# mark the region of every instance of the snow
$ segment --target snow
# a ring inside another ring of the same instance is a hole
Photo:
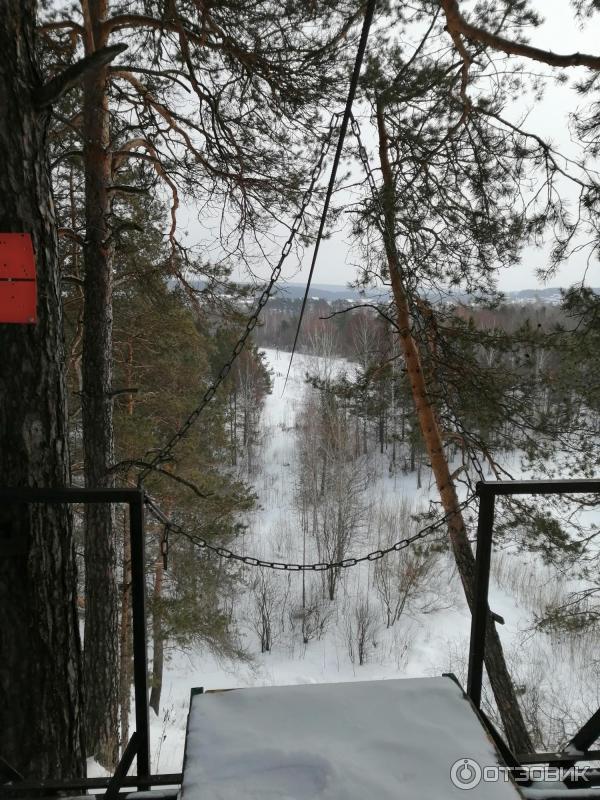
[[[252,656],[251,663],[223,662],[202,649],[187,652],[171,651],[165,665],[160,715],[151,715],[151,755],[153,772],[181,772],[191,687],[202,686],[207,690],[241,687],[272,687],[280,685],[329,684],[323,691],[340,682],[385,680],[388,686],[398,678],[417,679],[452,671],[464,682],[470,625],[470,616],[450,557],[440,555],[442,570],[437,588],[441,601],[437,608],[426,613],[412,607],[392,628],[377,627],[376,644],[368,663],[361,666],[350,662],[343,629],[350,605],[362,592],[379,612],[379,602],[372,585],[372,564],[367,564],[345,571],[343,590],[331,607],[331,620],[322,637],[305,644],[286,616],[284,629],[278,635],[271,652],[261,654],[256,635],[246,622],[250,599],[249,591],[236,598],[235,615],[243,636],[242,644]],[[284,395],[282,391],[290,353],[267,349],[266,360],[273,372],[273,391],[266,399],[261,420],[261,443],[256,469],[250,476],[260,507],[248,517],[249,531],[234,548],[246,554],[279,560],[300,561],[302,556],[297,514],[294,501],[297,437],[296,422],[306,388],[304,381],[306,371],[329,370],[337,372],[350,366],[341,359],[321,359],[297,353]],[[549,593],[559,588],[555,573],[543,572],[532,556],[529,565],[525,554],[515,559],[521,572],[510,571],[510,553],[494,553],[493,564],[507,563],[503,580],[491,579],[490,607],[507,621],[497,628],[515,672],[515,682],[538,687],[550,681],[562,692],[569,687],[569,708],[579,708],[583,700],[583,712],[572,712],[583,721],[597,707],[596,680],[589,690],[572,682],[578,670],[568,643],[560,647],[546,636],[531,633],[532,614],[544,605]],[[389,455],[375,456],[371,464],[373,503],[392,502],[406,496],[417,509],[426,509],[435,492],[428,469],[423,469],[422,488],[417,488],[416,473],[388,472]],[[300,595],[301,574],[274,573],[274,579],[295,603]],[[368,552],[376,542],[367,540],[354,542],[352,556]],[[213,704],[212,695],[205,695],[197,702]],[[538,606],[532,607],[532,590],[539,594]],[[515,462],[510,467],[516,477],[537,477],[520,475]],[[249,582],[256,572],[246,567],[245,576]],[[307,560],[319,561],[314,551],[307,553]],[[254,688],[226,695],[245,696]]]
[[[448,678],[431,678],[246,689],[195,695],[191,701],[181,800],[358,800],[371,797],[380,800],[437,800],[441,798],[464,797],[464,789],[453,786],[450,775],[453,764],[466,757],[473,758],[481,767],[498,765],[498,757],[470,705],[458,686]],[[519,797],[512,783],[481,783],[476,794],[481,800]]]

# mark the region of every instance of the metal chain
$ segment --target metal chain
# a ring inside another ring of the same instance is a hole
[[[247,321],[244,331],[232,350],[230,358],[221,368],[216,378],[204,393],[200,401],[181,426],[147,464],[138,477],[138,485],[141,485],[146,476],[160,464],[170,459],[173,450],[184,437],[200,416],[228,375],[236,359],[242,351],[251,333],[256,326],[260,314],[270,297],[273,289],[280,275],[283,264],[292,249],[293,243],[302,223],[307,208],[310,203],[333,139],[333,135],[342,112],[335,112],[331,118],[327,134],[322,143],[319,156],[312,170],[309,184],[303,195],[299,209],[293,220],[288,238],[283,247],[278,261],[272,271],[268,284],[261,294],[254,312]]]
[[[292,571],[299,572],[336,570],[352,567],[366,561],[376,561],[393,552],[398,552],[408,547],[412,544],[432,534],[445,524],[452,516],[468,507],[477,495],[473,493],[458,506],[456,510],[445,515],[409,537],[400,540],[386,548],[378,549],[360,557],[351,557],[335,562],[321,562],[309,564],[286,563],[266,560],[250,556],[246,556],[236,553],[225,547],[212,545],[204,538],[188,532],[180,525],[168,519],[162,511],[148,495],[145,496],[145,503],[151,514],[167,529],[186,538],[198,547],[225,559],[238,561],[248,566],[265,568],[282,571]]]

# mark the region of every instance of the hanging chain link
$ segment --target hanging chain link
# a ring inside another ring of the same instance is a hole
[[[312,170],[308,187],[303,194],[299,209],[293,220],[288,238],[283,247],[278,261],[273,269],[268,283],[261,294],[254,312],[247,321],[244,331],[234,347],[228,361],[223,365],[214,381],[205,391],[199,403],[189,415],[181,426],[147,464],[138,476],[138,485],[141,485],[146,476],[160,464],[170,460],[174,449],[185,436],[206,408],[229,373],[236,359],[242,352],[250,335],[256,326],[261,312],[268,301],[275,285],[280,276],[283,264],[289,254],[302,223],[327,157],[339,119],[342,115],[338,112],[332,115],[326,136],[322,142],[318,158]]]
[[[210,544],[206,539],[189,532],[180,525],[168,519],[152,498],[146,495],[145,500],[146,506],[153,517],[165,527],[165,536],[168,530],[189,540],[196,546],[222,558],[239,562],[252,567],[258,567],[282,571],[306,572],[311,571],[324,571],[344,569],[355,566],[365,561],[376,561],[394,552],[398,552],[436,532],[440,528],[446,524],[449,519],[469,506],[477,496],[474,492],[468,498],[458,505],[456,510],[447,514],[428,525],[411,536],[400,540],[386,548],[378,549],[360,557],[351,557],[335,562],[320,562],[308,564],[288,563],[266,560],[250,556],[241,555],[225,547]]]
[[[379,198],[379,191],[375,179],[371,170],[367,151],[362,140],[360,128],[358,122],[352,113],[350,120],[352,131],[358,143],[358,155],[363,165],[369,186],[374,200],[379,208],[383,224],[387,227],[385,214]],[[393,234],[388,229],[388,235]]]

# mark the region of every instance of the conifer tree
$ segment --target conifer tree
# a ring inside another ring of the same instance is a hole
[[[199,263],[178,234],[177,214],[180,203],[198,204],[204,225],[215,228],[214,219],[227,219],[219,229],[221,258],[235,253],[242,263],[249,259],[248,241],[253,242],[268,222],[298,202],[306,136],[319,125],[319,101],[334,90],[344,68],[337,63],[358,13],[353,3],[305,2],[282,7],[269,3],[220,2],[209,6],[186,0],[126,3],[103,0],[48,7],[48,17],[41,29],[50,52],[49,61],[61,66],[81,54],[91,55],[104,47],[127,41],[129,56],[116,67],[103,67],[85,80],[79,106],[56,118],[68,144],[56,158],[77,159],[84,176],[81,232],[64,226],[63,235],[81,247],[83,292],[81,373],[82,427],[86,484],[109,487],[115,481],[113,415],[114,387],[112,370],[114,261],[120,233],[131,221],[120,219],[114,208],[121,197],[145,191],[166,192],[170,199],[170,217],[164,231],[171,251],[165,267],[194,303],[198,291],[190,277]],[[87,736],[89,749],[108,765],[116,760],[115,730],[118,690],[114,678],[118,671],[115,532],[110,508],[99,506],[86,512],[86,645],[84,654],[88,695]]]
[[[484,477],[483,464],[503,475],[490,446],[490,434],[512,411],[528,437],[542,429],[541,418],[524,414],[530,370],[514,368],[505,374],[483,369],[466,344],[465,331],[441,306],[433,307],[426,293],[441,295],[454,287],[490,303],[497,302],[495,282],[499,269],[518,262],[520,246],[549,228],[557,238],[551,255],[554,265],[569,254],[577,230],[593,226],[598,184],[583,162],[564,168],[555,150],[540,136],[506,120],[505,109],[517,93],[528,89],[521,61],[496,74],[493,54],[496,49],[559,66],[581,64],[596,67],[592,56],[554,56],[519,42],[522,31],[539,20],[524,4],[505,3],[498,7],[477,6],[466,21],[456,1],[422,4],[400,16],[408,38],[410,26],[425,21],[425,29],[408,53],[394,38],[383,39],[363,83],[378,131],[380,184],[365,203],[365,216],[379,232],[385,247],[385,267],[378,267],[379,252],[357,224],[357,232],[373,256],[367,267],[391,284],[399,339],[421,431],[445,512],[450,513],[449,534],[468,600],[472,592],[473,560],[457,498],[456,481],[460,474]],[[508,737],[516,750],[528,750],[530,743],[493,623],[488,628],[487,669]],[[557,182],[557,175],[578,185],[580,219],[575,225],[568,216]],[[446,450],[449,439],[459,443],[465,461],[456,473],[450,470]],[[521,341],[536,344],[533,332],[521,331]],[[525,181],[531,181],[531,193],[522,191]],[[483,387],[477,384],[482,375],[489,379]],[[476,409],[477,398],[487,400]]]
[[[37,322],[30,324],[0,324],[0,348],[2,355],[0,374],[0,484],[5,487],[63,487],[68,484],[69,460],[62,312],[55,220],[49,172],[47,131],[50,106],[75,84],[116,55],[116,50],[99,51],[93,59],[74,64],[69,71],[49,77],[36,57],[37,4],[32,0],[3,0],[0,36],[0,155],[0,231],[32,237],[38,285]],[[82,722],[83,703],[72,522],[67,506],[13,503],[0,509],[0,538],[3,552],[0,561],[0,602],[3,620],[0,629],[0,757],[19,773],[30,779],[79,777],[85,769]]]

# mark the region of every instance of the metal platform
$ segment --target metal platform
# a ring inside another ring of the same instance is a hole
[[[475,791],[465,792],[456,773],[471,758],[481,770],[504,765],[470,700],[451,678],[442,678],[411,679],[242,689],[221,692],[193,693],[188,718],[181,800],[419,800],[474,797],[484,800],[516,800],[522,796],[511,780],[496,782],[479,781]],[[467,765],[461,775],[467,782],[471,774]]]

